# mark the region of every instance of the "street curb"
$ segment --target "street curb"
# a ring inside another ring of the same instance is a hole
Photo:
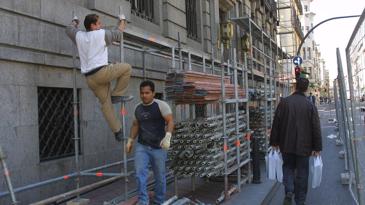
[[[261,204],[262,205],[269,205],[271,201],[280,187],[280,183],[276,182],[275,183],[272,187],[268,193],[265,197]]]

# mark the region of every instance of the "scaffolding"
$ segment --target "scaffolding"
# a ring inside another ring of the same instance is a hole
[[[222,45],[221,48],[220,60],[213,57],[210,58],[205,54],[198,55],[186,49],[182,49],[179,41],[178,51],[177,49],[178,57],[176,57],[176,48],[165,46],[167,49],[171,49],[171,53],[158,51],[149,51],[144,48],[138,48],[134,45],[123,44],[123,39],[120,45],[121,61],[124,62],[124,48],[128,48],[140,52],[158,56],[166,60],[171,60],[172,70],[176,70],[176,61],[178,61],[180,71],[185,69],[184,65],[187,65],[187,70],[193,70],[193,68],[201,68],[203,73],[208,73],[210,69],[212,74],[221,74],[222,97],[220,101],[220,110],[215,105],[210,105],[210,113],[217,113],[217,109],[221,111],[223,121],[222,138],[223,145],[222,150],[224,157],[224,195],[220,200],[229,198],[230,190],[228,178],[232,173],[237,172],[235,189],[240,190],[243,183],[251,182],[251,166],[250,162],[251,158],[250,153],[251,151],[249,138],[251,133],[250,129],[249,114],[249,76],[251,76],[251,88],[257,87],[255,83],[260,84],[260,91],[263,92],[263,99],[258,106],[264,107],[265,113],[265,150],[268,146],[267,139],[272,120],[276,102],[276,87],[277,83],[275,74],[276,66],[276,56],[283,53],[270,35],[266,34],[250,17],[240,17],[235,19],[230,19],[236,23],[237,29],[242,29],[250,33],[250,39],[252,47],[250,55],[244,54],[242,64],[237,56],[237,50],[232,47],[228,52],[228,60],[224,59],[224,50]],[[127,200],[131,195],[136,193],[136,190],[128,190],[128,178],[133,172],[127,170],[127,163],[133,160],[133,158],[128,159],[124,149],[123,152],[123,160],[91,169],[83,170],[79,167],[78,156],[79,158],[78,143],[79,137],[75,134],[75,172],[58,177],[14,189],[14,193],[20,192],[35,188],[63,180],[75,179],[76,190],[45,200],[50,203],[69,200],[75,197],[79,198],[81,194],[124,178],[125,179],[124,196],[114,199],[107,203],[112,204]],[[181,106],[173,105],[174,115],[179,108],[180,119],[193,119],[195,116],[194,112],[198,108],[192,105],[185,105]],[[80,177],[84,176],[111,177],[109,178],[84,187],[80,187]],[[230,77],[234,85],[234,99],[225,99],[224,77]],[[226,108],[234,111],[230,113],[234,115],[234,135],[230,137],[227,136],[226,118],[228,114]],[[246,129],[243,134],[239,128],[242,124],[239,117],[239,107],[243,105],[246,111]],[[74,79],[74,115],[77,120],[73,121],[77,124],[78,106],[76,83]],[[121,165],[122,169],[122,173],[104,173],[99,170]],[[178,193],[178,176],[167,173],[170,180],[174,177],[176,196]],[[238,88],[240,84],[245,90],[245,97],[239,97]],[[11,192],[0,192],[0,198],[12,194]],[[230,170],[227,165],[233,159],[236,163]],[[147,78],[145,65],[143,65],[143,79]],[[230,150],[235,153],[235,157],[226,155]],[[195,176],[192,176],[193,191],[195,188]],[[254,43],[253,37],[258,37],[259,41]],[[122,113],[124,118],[124,105],[122,105]],[[76,77],[76,65],[73,72]],[[77,133],[77,125],[75,125],[75,133]],[[76,58],[74,54],[73,59],[75,63]],[[125,121],[123,118],[123,128]],[[242,152],[242,146],[245,152]],[[260,56],[256,58],[253,56]]]
[[[217,72],[216,66],[221,68],[220,72],[221,76],[221,90],[222,88],[220,104],[221,111],[218,115],[221,116],[223,129],[221,129],[222,134],[221,135],[222,147],[218,153],[223,153],[224,171],[222,174],[217,173],[212,175],[208,174],[207,177],[213,177],[224,176],[224,196],[219,198],[218,201],[229,198],[230,188],[228,180],[229,175],[236,171],[237,173],[237,182],[235,189],[240,190],[241,184],[249,182],[251,174],[250,173],[250,150],[249,141],[244,138],[248,132],[244,133],[240,132],[244,122],[239,117],[239,107],[241,103],[246,104],[245,108],[247,113],[248,91],[249,90],[245,89],[245,98],[240,98],[238,91],[238,80],[241,80],[241,85],[247,86],[247,70],[242,66],[238,66],[236,56],[236,50],[232,48],[232,53],[233,55],[231,59],[232,65],[224,62],[223,44],[221,47],[221,55],[222,59],[220,61],[213,59],[209,66],[205,58],[198,56],[193,56],[188,51],[186,54],[188,59],[186,63],[187,65],[187,70],[183,66],[183,57],[184,52],[182,52],[179,43],[178,52],[178,56],[179,67],[175,69],[175,51],[172,52],[173,59],[172,62],[172,72],[183,73],[184,71],[192,71],[192,58],[198,58],[204,60],[197,65],[205,72],[210,68],[213,74],[216,70]],[[198,104],[180,104],[172,100],[173,108],[173,113],[181,113],[181,121],[187,120],[192,121],[196,118],[194,111],[196,112],[198,108]],[[233,76],[234,92],[234,99],[226,99],[225,94],[225,84],[224,80],[227,76],[231,78]],[[234,117],[234,136],[227,136],[232,133],[232,129],[227,129],[227,112],[226,108],[231,106],[229,105],[234,105],[234,111],[229,115]],[[175,194],[178,195],[178,178],[186,176],[191,176],[193,191],[195,186],[195,178],[196,174],[193,172],[184,172],[184,175],[180,175],[175,171]],[[207,109],[208,105],[212,107],[211,117],[218,116],[213,111],[214,104],[203,104],[203,109]],[[245,175],[242,175],[241,168],[246,165],[248,167],[245,171]],[[231,164],[232,160],[237,161],[236,165],[228,167],[228,163]],[[234,152],[235,149],[236,156],[226,154]],[[203,112],[204,117],[208,117],[206,111]],[[238,75],[238,70],[241,74],[241,78]],[[188,105],[189,112],[185,111]],[[248,123],[248,115],[246,115],[246,120]],[[180,112],[175,111],[180,107]],[[217,65],[213,65],[217,62],[221,63]],[[189,113],[187,118],[186,113]],[[244,152],[241,152],[243,148]]]
[[[251,17],[251,15],[247,12],[251,9],[247,9],[246,13],[242,16],[236,18],[232,18],[233,21],[250,36],[250,42],[251,48],[247,57],[246,55],[247,66],[250,76],[250,83],[248,87],[250,91],[250,110],[253,116],[250,116],[251,127],[254,132],[253,135],[258,141],[261,152],[264,156],[268,149],[268,145],[271,123],[272,125],[274,112],[276,106],[276,102],[279,96],[277,94],[277,85],[281,86],[281,84],[285,85],[285,81],[281,82],[277,80],[281,75],[277,73],[280,65],[276,62],[280,57],[284,60],[287,56],[278,46],[274,38],[275,33],[269,32],[264,28],[260,27],[257,23],[257,19]],[[289,75],[287,75],[285,79],[289,79]]]

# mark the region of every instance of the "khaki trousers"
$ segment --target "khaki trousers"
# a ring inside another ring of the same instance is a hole
[[[94,93],[97,98],[98,98],[101,105],[101,109],[106,120],[109,126],[114,133],[119,131],[121,128],[121,123],[119,118],[115,114],[114,108],[111,101],[111,96],[122,96],[126,92],[132,69],[131,70],[131,65],[124,63],[120,63],[116,64],[111,64],[104,67],[97,72],[93,74],[86,77],[87,83],[89,87]],[[111,81],[116,79],[117,81],[115,87],[112,91],[111,89]]]

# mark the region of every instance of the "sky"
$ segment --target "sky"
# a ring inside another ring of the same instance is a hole
[[[325,23],[321,25],[314,30],[314,38],[316,43],[320,45],[320,50],[322,54],[322,57],[325,61],[326,67],[329,71],[330,75],[330,83],[337,77],[337,67],[336,48],[340,49],[342,63],[345,70],[346,66],[345,50],[354,29],[359,18],[350,18],[348,19],[343,19],[333,20]],[[314,17],[314,25],[320,22],[329,18],[340,16],[356,15],[360,15],[365,7],[365,0],[313,0],[310,6],[311,11],[312,11],[316,14]]]

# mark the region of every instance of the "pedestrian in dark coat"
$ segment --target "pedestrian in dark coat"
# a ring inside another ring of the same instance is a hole
[[[320,124],[318,112],[314,104],[307,100],[306,96],[303,94],[307,91],[309,82],[308,79],[302,78],[298,78],[296,84],[296,91],[291,95],[281,100],[276,110],[271,132],[270,140],[270,144],[274,149],[278,150],[282,153],[283,161],[283,180],[286,195],[284,200],[284,204],[291,204],[293,194],[295,198],[296,205],[300,205],[305,203],[308,184],[309,166],[309,156],[314,155],[319,156],[322,149],[322,142]]]
[[[309,97],[308,95],[308,100],[314,105],[316,105],[316,97],[313,95],[312,95],[311,91]]]

